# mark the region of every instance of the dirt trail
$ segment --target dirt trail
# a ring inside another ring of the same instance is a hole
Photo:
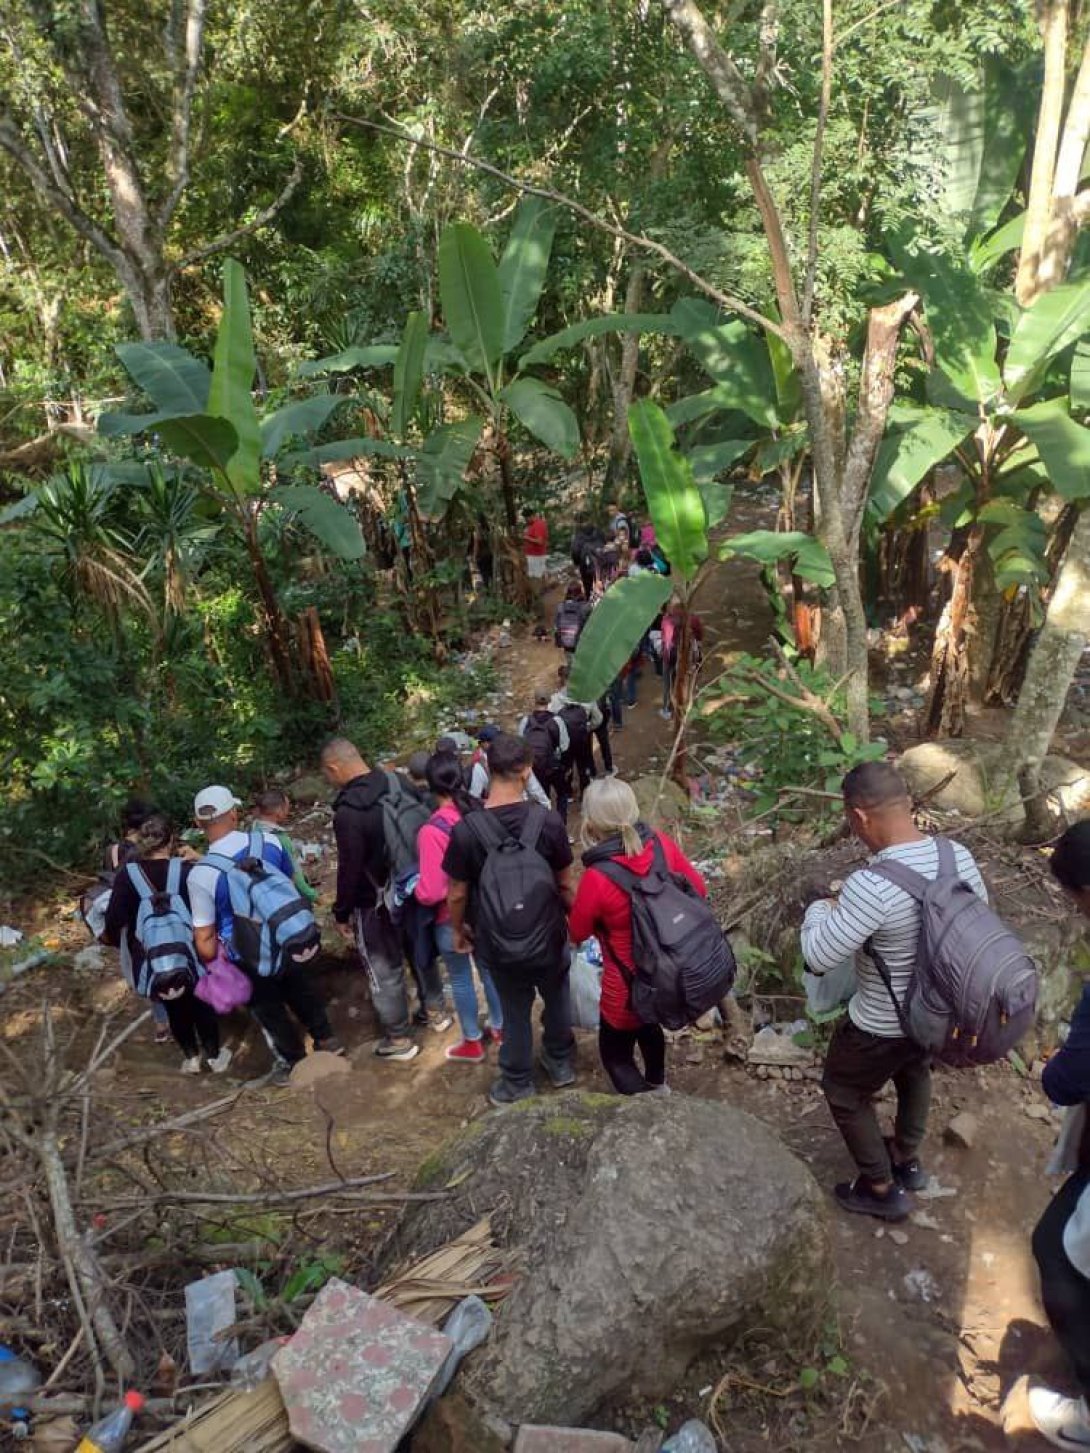
[[[894,1237],[868,1220],[830,1212],[840,1307],[851,1379],[872,1409],[868,1430],[858,1442],[834,1428],[805,1441],[777,1433],[800,1369],[788,1367],[767,1373],[775,1398],[738,1390],[727,1417],[733,1451],[859,1448],[936,1453],[1007,1448],[996,1417],[1011,1376],[1031,1368],[1063,1375],[1038,1302],[1028,1236],[1049,1195],[1041,1171],[1055,1128],[1026,1112],[1042,1103],[1039,1086],[1004,1070],[938,1075],[927,1164],[952,1194],[928,1203],[924,1220]],[[442,1140],[488,1109],[486,1092],[496,1066],[454,1066],[441,1051],[457,1034],[425,1035],[422,1054],[408,1065],[381,1064],[371,1053],[376,1030],[362,974],[348,960],[331,956],[323,970],[335,1030],[350,1046],[351,1074],[306,1092],[248,1091],[219,1129],[241,1169],[252,1165],[282,1185],[312,1184],[329,1178],[390,1171],[403,1186]],[[849,1173],[847,1158],[815,1083],[758,1081],[725,1059],[714,1035],[680,1038],[669,1047],[669,1077],[674,1090],[738,1104],[768,1123],[828,1187]],[[146,1119],[199,1106],[266,1068],[268,1054],[241,1016],[227,1030],[239,1050],[227,1080],[180,1078],[174,1047],[153,1046],[146,1030],[130,1041],[101,1089],[127,1117]],[[89,1037],[103,1011],[132,1015],[142,1007],[120,986],[110,962],[97,974],[74,975],[69,967],[31,973],[6,994],[0,1034],[16,1049],[35,1033],[42,995],[48,993],[64,1020]],[[761,650],[770,622],[754,566],[732,562],[716,566],[698,604],[709,634],[708,668],[727,650]],[[617,765],[626,778],[661,768],[669,748],[671,726],[658,715],[660,683],[648,670],[616,743]],[[550,643],[520,637],[500,656],[513,719],[539,681],[554,681],[559,654]],[[365,1265],[393,1213],[377,1208],[354,1218],[350,1234]],[[972,1150],[944,1146],[941,1133],[954,1113],[964,1108],[978,1120]],[[579,1084],[606,1091],[592,1036],[579,1035]],[[702,1412],[699,1390],[715,1379],[704,1369],[675,1398],[676,1411]],[[742,500],[732,513],[732,529],[766,524],[765,505]],[[919,1300],[906,1291],[905,1276],[927,1271],[936,1289],[931,1300]],[[328,903],[333,868],[328,858],[319,876]],[[65,949],[83,946],[74,928],[65,932]],[[1029,1435],[1014,1445],[1028,1450],[1047,1446]]]

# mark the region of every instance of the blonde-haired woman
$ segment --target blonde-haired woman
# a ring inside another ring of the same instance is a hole
[[[599,1049],[603,1065],[618,1093],[627,1095],[663,1089],[665,1082],[665,1039],[661,1026],[644,1024],[630,1007],[630,987],[634,972],[630,895],[595,866],[609,860],[643,878],[655,867],[686,878],[703,897],[707,895],[703,879],[675,842],[664,834],[654,833],[641,821],[633,788],[616,777],[591,782],[582,801],[583,872],[570,915],[569,926],[572,940],[578,943],[595,934],[601,943],[604,963],[600,1012]],[[643,1063],[642,1072],[635,1061],[638,1047]]]

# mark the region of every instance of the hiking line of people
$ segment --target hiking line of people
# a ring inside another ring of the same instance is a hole
[[[482,726],[475,755],[465,764],[450,737],[409,763],[409,774],[369,764],[352,741],[335,737],[321,751],[321,768],[331,786],[338,859],[333,921],[363,967],[381,1033],[374,1052],[382,1062],[407,1063],[420,1055],[420,1034],[449,1030],[448,987],[460,1035],[444,1052],[451,1063],[497,1062],[488,1101],[499,1108],[535,1095],[540,1081],[561,1089],[576,1082],[572,975],[586,973],[590,959],[572,948],[596,940],[601,977],[593,986],[599,1058],[619,1094],[666,1094],[666,1031],[682,1028],[729,996],[735,976],[734,956],[707,898],[706,884],[677,842],[641,821],[636,795],[592,749],[606,717],[601,704],[571,701],[565,662],[555,690],[539,689],[516,734]],[[849,771],[842,784],[846,824],[870,855],[837,892],[815,891],[800,926],[805,992],[814,1010],[847,1005],[826,1052],[821,1088],[856,1173],[832,1189],[843,1211],[894,1223],[906,1219],[929,1180],[923,1161],[934,1062],[958,1069],[1004,1058],[1035,1019],[1038,972],[1019,941],[991,908],[979,869],[965,845],[919,831],[902,777],[888,762],[869,762]],[[193,815],[209,846],[205,856],[186,862],[162,813],[149,812],[118,847],[102,937],[119,944],[129,984],[163,1011],[188,1073],[225,1071],[232,1055],[220,1043],[217,1015],[245,1004],[264,1034],[274,1059],[269,1082],[282,1085],[305,1052],[303,1030],[315,1049],[342,1054],[313,972],[321,938],[293,844],[282,830],[289,804],[263,800],[248,833],[239,826],[240,801],[223,785],[197,793]],[[1046,1066],[1042,1087],[1053,1102],[1071,1107],[1055,1162],[1069,1177],[1040,1220],[1033,1241],[1046,1312],[1078,1379],[1080,1398],[1036,1387],[1029,1397],[1034,1423],[1056,1446],[1090,1448],[1090,986],[1077,1008],[1067,1041]],[[1069,830],[1055,847],[1051,871],[1090,917],[1089,821]],[[566,812],[578,788],[583,873],[577,883]],[[897,1097],[891,1134],[883,1133],[874,1102],[889,1084]],[[541,999],[541,1034],[535,1053],[534,1008]]]

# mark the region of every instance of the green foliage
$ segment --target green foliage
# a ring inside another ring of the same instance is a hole
[[[735,556],[744,556],[767,566],[787,560],[792,573],[816,585],[827,588],[834,584],[835,576],[827,550],[817,539],[803,532],[782,532],[760,530],[730,537],[720,546],[720,557],[726,559]]]
[[[859,762],[880,759],[887,749],[883,742],[861,744],[845,729],[837,740],[814,712],[783,699],[783,694],[795,695],[794,689],[775,662],[742,655],[717,682],[701,720],[712,740],[736,743],[741,760],[759,770],[753,812],[766,813],[778,807],[781,815],[790,820],[802,818],[812,821],[839,810],[839,800],[821,806],[819,798],[780,799],[787,788],[803,788],[837,794],[844,774]],[[845,718],[845,702],[826,672],[800,661],[795,668],[804,687],[827,704],[840,723]],[[721,707],[714,703],[723,696],[745,698]]]
[[[629,411],[629,428],[639,465],[641,482],[657,538],[681,582],[691,583],[708,552],[706,511],[703,499],[695,483],[691,463],[678,452],[673,430],[665,414],[657,404],[645,400],[633,404]]]
[[[594,701],[606,691],[632,653],[656,614],[669,598],[672,588],[670,579],[650,572],[618,581],[605,595],[590,616],[581,634],[567,688],[574,701]]]

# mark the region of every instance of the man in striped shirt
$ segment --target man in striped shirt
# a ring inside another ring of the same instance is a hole
[[[927,1184],[916,1154],[925,1133],[931,1093],[931,1068],[927,1054],[903,1033],[900,1010],[914,968],[920,927],[920,907],[904,890],[864,867],[849,876],[837,900],[825,899],[810,904],[801,931],[803,957],[810,972],[822,975],[856,954],[858,987],[830,1043],[823,1076],[823,1089],[832,1114],[859,1169],[855,1179],[835,1187],[836,1198],[845,1209],[889,1220],[903,1220],[914,1207],[909,1192]],[[868,762],[849,771],[842,784],[848,827],[871,852],[871,863],[894,859],[931,880],[938,874],[938,852],[935,840],[916,829],[907,788],[897,771],[886,762]],[[898,1096],[894,1138],[883,1139],[874,1105],[874,1097],[892,1080]],[[954,847],[959,875],[984,899],[988,895],[971,853],[955,842]],[[889,987],[867,951],[871,946],[889,974]]]

